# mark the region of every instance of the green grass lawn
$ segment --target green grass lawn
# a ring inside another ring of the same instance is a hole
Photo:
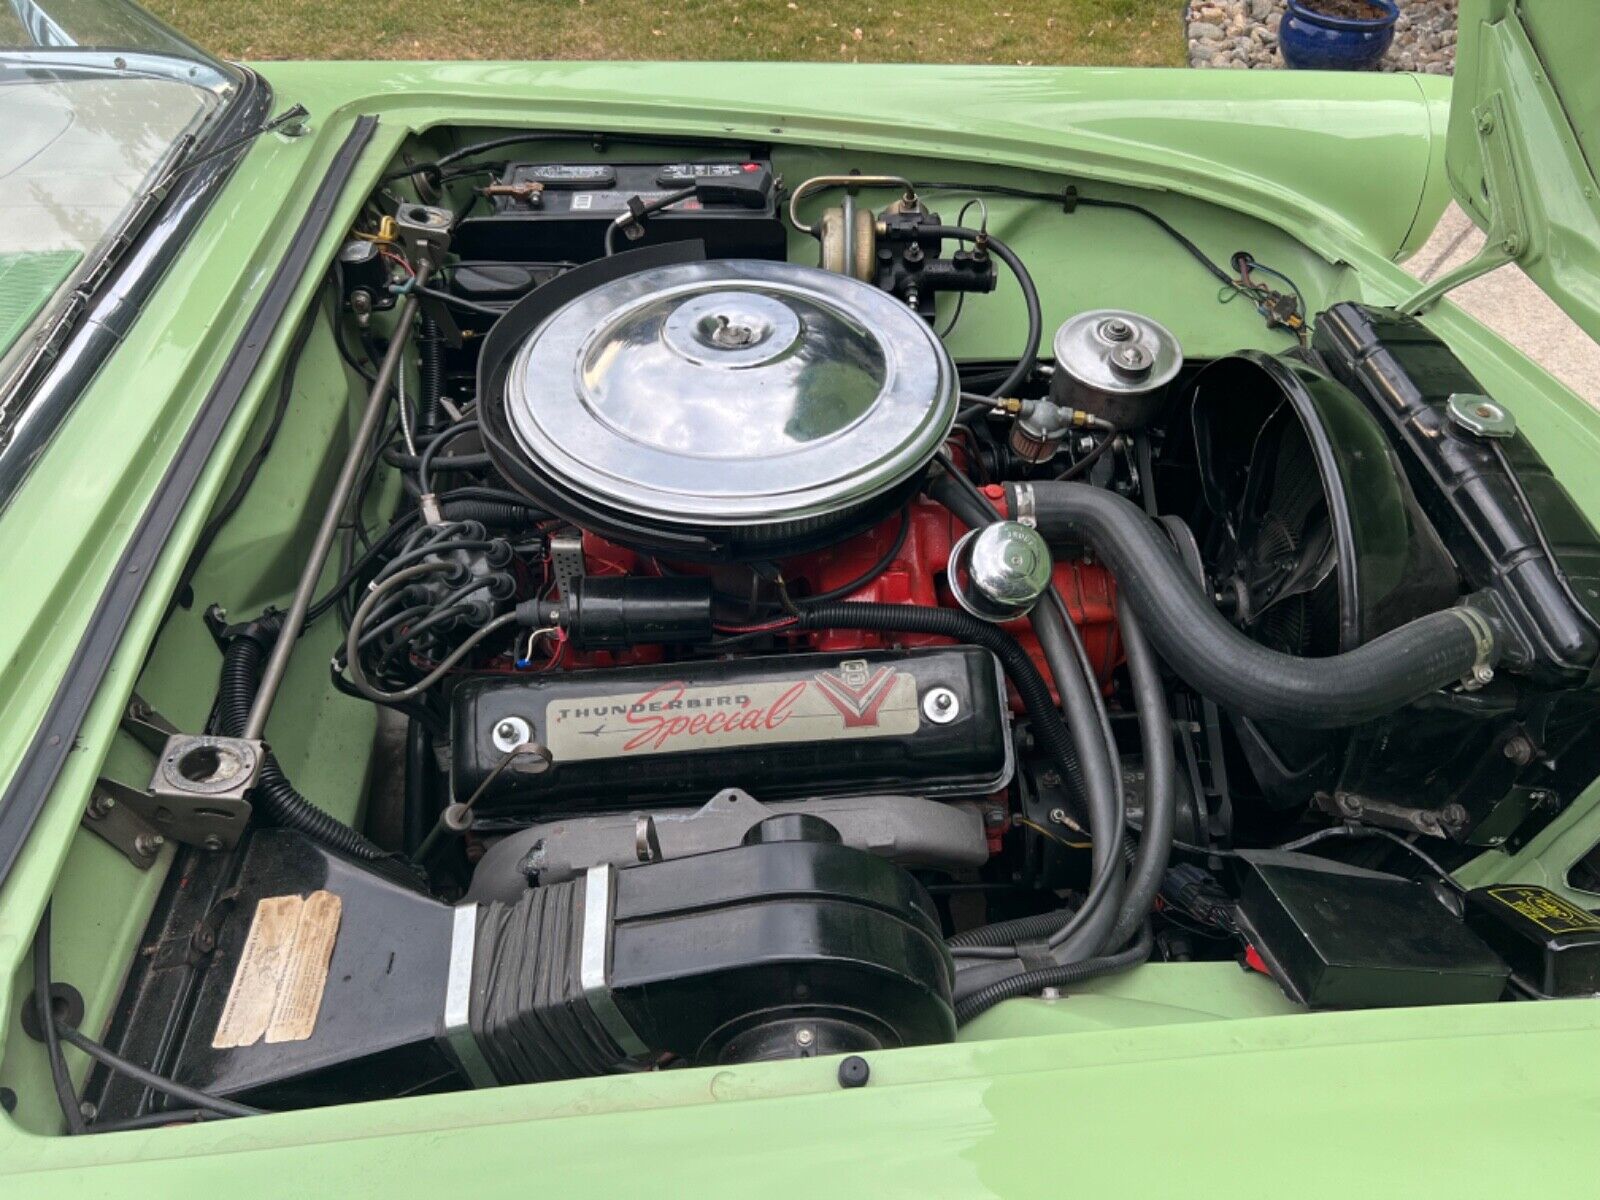
[[[1179,0],[895,0],[869,4],[840,0],[373,0],[359,5],[331,0],[145,0],[148,7],[207,48],[230,59],[615,59],[778,60],[1019,64],[1182,65],[1184,46]]]

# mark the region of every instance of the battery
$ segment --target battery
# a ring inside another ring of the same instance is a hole
[[[648,204],[703,181],[711,186],[731,177],[772,178],[772,164],[762,158],[666,163],[513,163],[487,188],[493,211],[461,220],[452,235],[452,249],[464,258],[521,262],[581,262],[603,256],[606,227],[629,210],[630,199]],[[630,249],[678,240],[702,239],[709,258],[750,258],[780,260],[786,257],[786,236],[775,188],[768,187],[760,207],[748,207],[726,191],[681,200],[641,221],[642,238],[617,238],[619,246]]]
[[[726,788],[741,788],[763,799],[890,792],[940,796],[987,794],[1009,783],[1013,763],[1003,676],[993,654],[973,646],[921,650],[792,655],[516,677],[484,677],[465,682],[452,694],[452,794],[459,803],[480,792],[473,813],[535,815],[550,809],[623,809],[654,801],[701,799]],[[518,743],[531,739],[549,748],[551,765],[534,756],[503,762]]]

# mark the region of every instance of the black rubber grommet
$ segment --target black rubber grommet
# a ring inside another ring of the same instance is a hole
[[[50,990],[51,1002],[56,1016],[68,1026],[75,1029],[79,1027],[84,1018],[85,1008],[83,997],[72,985],[60,982],[52,982]],[[44,1042],[44,1030],[31,991],[21,1010],[20,1022],[24,1032],[31,1040]]]
[[[870,1067],[866,1059],[858,1055],[844,1057],[839,1066],[838,1073],[838,1084],[843,1088],[858,1088],[866,1085],[870,1077]]]

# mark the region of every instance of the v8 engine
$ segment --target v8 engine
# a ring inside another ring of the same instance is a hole
[[[367,406],[295,595],[251,620],[210,620],[224,663],[211,725],[167,746],[152,794],[186,812],[248,795],[251,827],[193,868],[157,912],[156,945],[185,945],[204,922],[204,954],[152,954],[127,985],[124,1044],[158,1049],[179,1084],[237,1104],[274,1106],[943,1042],[996,1003],[1146,963],[1238,956],[1309,1008],[1458,1002],[1571,990],[1549,947],[1452,877],[1475,853],[1533,836],[1600,770],[1593,686],[1600,647],[1600,539],[1465,367],[1415,319],[1345,301],[1314,315],[1246,252],[1220,267],[1160,218],[1152,223],[1260,312],[1281,348],[1190,358],[1164,323],[1125,307],[1049,312],[1019,250],[963,214],[990,200],[1049,212],[1063,197],[990,182],[933,184],[853,172],[786,185],[765,149],[672,162],[496,160],[470,175],[402,164],[373,197],[340,261],[335,334]],[[338,823],[293,786],[262,735],[296,640],[317,619],[340,623],[331,684],[403,729],[403,760],[372,795],[387,837]],[[323,896],[334,923],[312,1023],[282,1043],[239,1032],[279,901]],[[946,341],[963,311],[1000,303],[1001,285],[1018,319],[958,360]],[[105,1112],[149,1105],[136,1080],[106,1081]]]

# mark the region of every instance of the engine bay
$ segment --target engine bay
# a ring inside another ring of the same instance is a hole
[[[1459,883],[1456,872],[1484,851],[1527,845],[1600,773],[1600,539],[1506,410],[1417,319],[1342,298],[1313,313],[1294,278],[1242,248],[1222,262],[1138,201],[987,179],[908,179],[844,160],[793,178],[768,146],[684,144],[675,160],[630,143],[448,128],[410,142],[364,205],[295,340],[277,411],[195,555],[170,620],[204,626],[217,688],[203,729],[143,716],[151,772],[116,795],[139,825],[114,836],[177,842],[177,858],[125,977],[87,1094],[106,1128],[603,1075],[841,1054],[840,1086],[865,1084],[875,1052],[969,1037],[999,1005],[1051,1002],[1100,980],[1161,966],[1230,964],[1294,1011],[1534,1000],[1600,992],[1600,920],[1560,888]],[[1267,336],[1234,352],[1190,354],[1162,320],[1125,306],[1063,307],[1029,268],[1049,217],[1083,208],[1118,212],[1193,269],[1200,303],[1244,305]],[[295,396],[297,367],[349,413],[290,562],[249,611],[207,594],[209,542],[248,496]],[[371,707],[380,736],[334,805],[324,779],[292,780],[267,735],[274,707],[304,693],[309,670],[331,703]],[[1016,243],[990,230],[990,204],[1032,214]],[[1002,291],[1022,320],[980,320]],[[35,989],[52,997],[47,945]]]

